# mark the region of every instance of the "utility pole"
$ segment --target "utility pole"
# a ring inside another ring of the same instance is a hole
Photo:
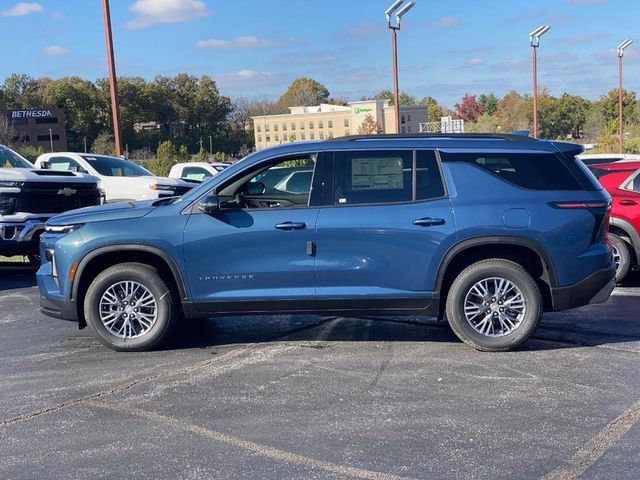
[[[620,153],[624,153],[624,133],[623,110],[623,62],[624,50],[634,42],[631,40],[627,39],[617,46],[618,63],[619,83],[618,101],[619,105],[619,123],[620,145]]]
[[[106,44],[110,91],[114,133],[115,147],[115,152],[117,157],[122,156],[122,145],[120,135],[120,125],[117,80],[113,45],[110,13],[109,0],[102,0],[104,27]]]
[[[530,45],[532,48],[532,66],[533,88],[532,106],[533,114],[533,123],[532,134],[533,138],[538,138],[538,96],[537,73],[537,48],[539,47],[540,37],[550,30],[550,26],[542,26],[530,33]]]

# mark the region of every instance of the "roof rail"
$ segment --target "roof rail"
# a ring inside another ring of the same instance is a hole
[[[399,140],[406,139],[491,139],[518,142],[529,141],[537,141],[536,139],[528,136],[513,134],[465,133],[418,133],[414,134],[385,134],[355,135],[335,138],[324,140],[331,142],[340,142],[366,140],[387,139],[395,139]]]

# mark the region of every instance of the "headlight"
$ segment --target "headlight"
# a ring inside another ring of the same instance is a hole
[[[45,225],[45,233],[63,234],[67,234],[72,232],[78,229],[84,225],[82,224],[77,224],[73,225],[67,225],[57,226]]]
[[[152,183],[149,187],[153,190],[164,191],[169,191],[173,192],[175,190],[175,186],[171,185],[153,184]]]
[[[23,186],[24,184],[23,182],[11,181],[6,181],[0,180],[0,187],[19,188]]]

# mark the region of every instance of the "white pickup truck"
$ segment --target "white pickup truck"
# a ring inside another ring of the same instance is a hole
[[[192,188],[195,184],[176,179],[156,176],[141,166],[122,158],[100,155],[66,152],[41,154],[36,161],[37,167],[52,171],[64,171],[88,173],[98,178],[100,188],[104,191],[107,203],[138,200],[153,200],[166,197],[183,195]]]
[[[52,216],[70,210],[87,206],[99,205],[101,201],[101,192],[97,186],[98,179],[82,173],[66,172],[56,172],[35,169],[31,163],[7,147],[0,145],[0,256],[10,257],[16,255],[36,256],[38,252],[40,234],[45,230],[45,222]]]
[[[215,162],[189,162],[187,163],[179,163],[173,166],[169,174],[169,178],[181,179],[188,182],[195,183],[202,183],[223,170],[229,166],[229,163]]]

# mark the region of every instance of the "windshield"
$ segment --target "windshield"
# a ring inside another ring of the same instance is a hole
[[[7,168],[34,168],[32,164],[15,152],[8,148],[0,145],[0,167]]]
[[[151,176],[152,174],[142,167],[130,161],[114,157],[98,156],[82,156],[99,174],[106,176],[121,177],[128,177]]]

